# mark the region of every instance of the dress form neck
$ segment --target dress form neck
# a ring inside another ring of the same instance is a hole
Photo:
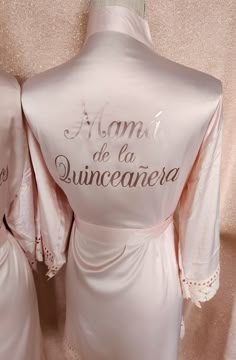
[[[90,7],[87,30],[87,35],[85,40],[85,44],[92,34],[99,33],[103,32],[104,35],[107,32],[116,32],[125,34],[141,42],[152,49],[153,46],[149,26],[147,21],[137,12],[130,8],[126,6],[120,6],[114,5],[114,1],[112,6],[105,5],[109,0],[92,0],[90,3]],[[128,1],[126,1],[127,6]],[[116,2],[121,1],[117,0]]]
[[[90,3],[90,8],[92,8],[101,9],[102,7],[109,6],[120,6],[125,7],[132,10],[136,11],[138,14],[139,15],[143,17],[145,16],[145,5],[146,1],[144,0],[91,0]]]

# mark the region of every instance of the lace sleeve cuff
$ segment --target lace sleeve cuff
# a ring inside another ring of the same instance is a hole
[[[59,255],[57,256],[53,254],[45,244],[42,239],[40,235],[39,237],[36,238],[36,260],[39,262],[44,262],[48,269],[47,276],[49,279],[55,276],[56,274],[61,268],[64,264],[66,260],[64,255]]]
[[[186,278],[182,272],[181,275],[181,286],[182,284],[183,297],[186,299],[191,299],[192,302],[199,308],[201,308],[201,302],[205,302],[208,301],[213,298],[213,297],[216,293],[219,287],[219,281],[220,267],[219,264],[216,270],[209,278],[202,281],[197,281],[189,279]]]
[[[48,279],[50,279],[56,275],[65,263],[66,261],[64,256],[54,256],[52,252],[44,245],[43,244],[44,256],[44,261],[47,267],[48,267],[48,271],[46,275],[47,275]]]

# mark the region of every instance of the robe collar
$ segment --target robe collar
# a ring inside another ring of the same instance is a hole
[[[139,15],[133,10],[120,6],[103,6],[105,7],[91,9],[89,13],[89,17],[86,40],[91,36],[96,33],[109,31],[121,33],[129,36],[151,48],[153,48],[153,45],[149,27],[148,22]]]

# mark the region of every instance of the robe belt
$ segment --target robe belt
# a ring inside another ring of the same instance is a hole
[[[154,238],[158,237],[163,234],[170,224],[174,222],[172,214],[164,221],[152,227],[142,228],[118,228],[102,226],[86,222],[76,216],[75,220],[77,231],[85,236],[87,240],[95,241],[101,243],[114,246],[114,245],[129,244],[136,244],[144,241],[150,238]]]

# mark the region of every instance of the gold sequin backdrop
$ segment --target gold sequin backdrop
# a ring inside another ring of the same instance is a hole
[[[224,117],[225,121],[222,172],[221,223],[222,237],[222,264],[221,287],[216,298],[208,304],[204,305],[202,310],[195,309],[190,304],[186,306],[186,336],[182,343],[180,360],[236,360],[236,191],[236,4],[236,0],[147,0],[147,16],[149,20],[156,51],[162,55],[184,64],[209,73],[221,79],[224,86]],[[68,60],[79,51],[83,41],[86,27],[86,12],[89,0],[0,0],[0,67],[16,75],[21,80]],[[64,317],[64,275],[63,270],[55,280],[48,282],[40,275],[36,276],[43,329],[48,360],[64,360],[61,349],[61,339]]]

